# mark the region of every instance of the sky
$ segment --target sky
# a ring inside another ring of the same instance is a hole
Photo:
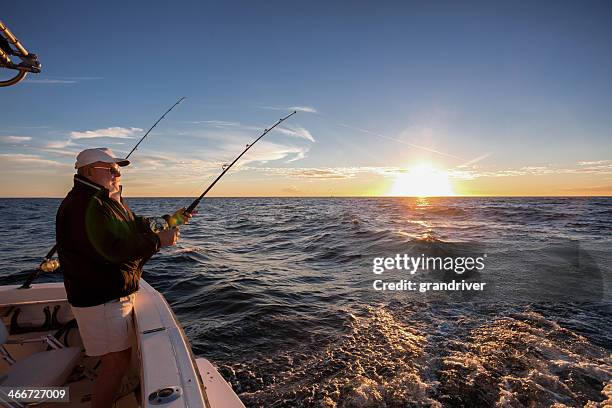
[[[213,196],[340,196],[447,195],[522,196],[541,195],[612,195],[612,3],[604,1],[476,2],[433,1],[405,2],[156,2],[74,2],[7,2],[0,17],[29,51],[38,54],[43,71],[10,88],[0,88],[0,197],[63,197],[71,187],[75,155],[84,148],[107,147],[124,156],[166,109],[182,96],[188,98],[165,118],[132,156],[132,164],[122,174],[126,196],[197,196],[240,152],[266,128],[295,109],[299,112],[255,145],[209,194]],[[3,69],[0,78],[6,79],[13,73]]]

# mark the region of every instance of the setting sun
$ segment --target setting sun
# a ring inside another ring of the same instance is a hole
[[[435,196],[451,196],[455,195],[448,177],[448,175],[445,171],[436,169],[428,164],[420,164],[409,169],[404,173],[399,174],[396,178],[394,183],[388,195],[393,196],[414,196],[418,197]]]

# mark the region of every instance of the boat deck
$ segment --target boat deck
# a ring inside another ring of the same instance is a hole
[[[150,398],[166,398],[164,405],[169,408],[200,407],[215,407],[240,408],[244,406],[231,387],[207,359],[195,359],[183,330],[163,296],[142,279],[141,286],[136,295],[134,312],[135,332],[132,347],[132,358],[127,375],[123,378],[120,393],[113,406],[120,408],[148,407],[152,405]],[[15,376],[18,363],[27,361],[31,357],[48,357],[47,350],[56,349],[51,355],[70,355],[70,364],[66,365],[63,372],[52,363],[41,366],[41,372],[55,381],[69,387],[69,403],[45,403],[37,406],[50,407],[89,407],[94,383],[99,367],[99,358],[85,356],[79,332],[62,284],[38,284],[27,290],[20,289],[16,286],[0,286],[0,323],[8,336],[2,345],[9,359],[0,358],[0,385],[10,372],[11,379],[20,378],[16,384],[31,385],[26,383],[33,378],[35,369],[31,365],[25,370],[21,370],[21,377]],[[170,397],[162,396],[162,392],[168,390],[177,392]]]
[[[51,403],[50,402],[39,405],[42,408],[89,408],[91,404],[91,400],[94,378],[95,372],[99,365],[99,358],[84,356],[81,362],[65,386],[69,387],[70,403],[57,402]],[[140,385],[136,377],[136,384],[127,385],[130,388],[127,393],[117,399],[113,405],[113,408],[133,408],[140,407]]]

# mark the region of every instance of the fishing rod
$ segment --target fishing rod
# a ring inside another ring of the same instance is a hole
[[[20,288],[29,288],[33,280],[35,280],[41,272],[52,272],[58,269],[60,265],[58,259],[51,259],[57,250],[57,242],[47,254],[39,266],[33,270],[24,283]],[[131,151],[127,155],[125,158],[127,160],[149,134],[165,116],[184,100],[186,99],[186,97],[182,97],[162,114],[159,118],[140,139]]]
[[[125,158],[127,160],[130,156],[138,147],[144,140],[148,135],[157,125],[160,121],[164,119],[166,115],[184,100],[187,98],[185,97],[181,97],[178,101],[167,110],[151,127],[145,134],[137,143],[127,155]]]
[[[150,226],[152,231],[157,232],[184,224],[183,215],[191,215],[200,203],[203,198],[226,173],[248,150],[262,138],[285,120],[297,113],[297,111],[293,111],[292,113],[280,119],[273,125],[269,128],[265,129],[261,135],[251,143],[246,145],[246,147],[230,164],[226,164],[222,166],[223,171],[204,191],[201,195],[194,200],[187,208],[183,208],[170,216],[158,217],[150,219]]]

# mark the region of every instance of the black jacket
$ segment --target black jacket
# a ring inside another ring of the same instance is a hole
[[[138,290],[140,277],[144,263],[160,248],[160,242],[158,236],[150,230],[145,218],[134,215],[127,205],[123,206],[110,198],[108,190],[82,176],[74,175],[74,186],[60,205],[56,219],[56,241],[58,245],[58,255],[64,278],[64,283],[69,303],[76,307],[86,307],[95,306],[130,294]]]

